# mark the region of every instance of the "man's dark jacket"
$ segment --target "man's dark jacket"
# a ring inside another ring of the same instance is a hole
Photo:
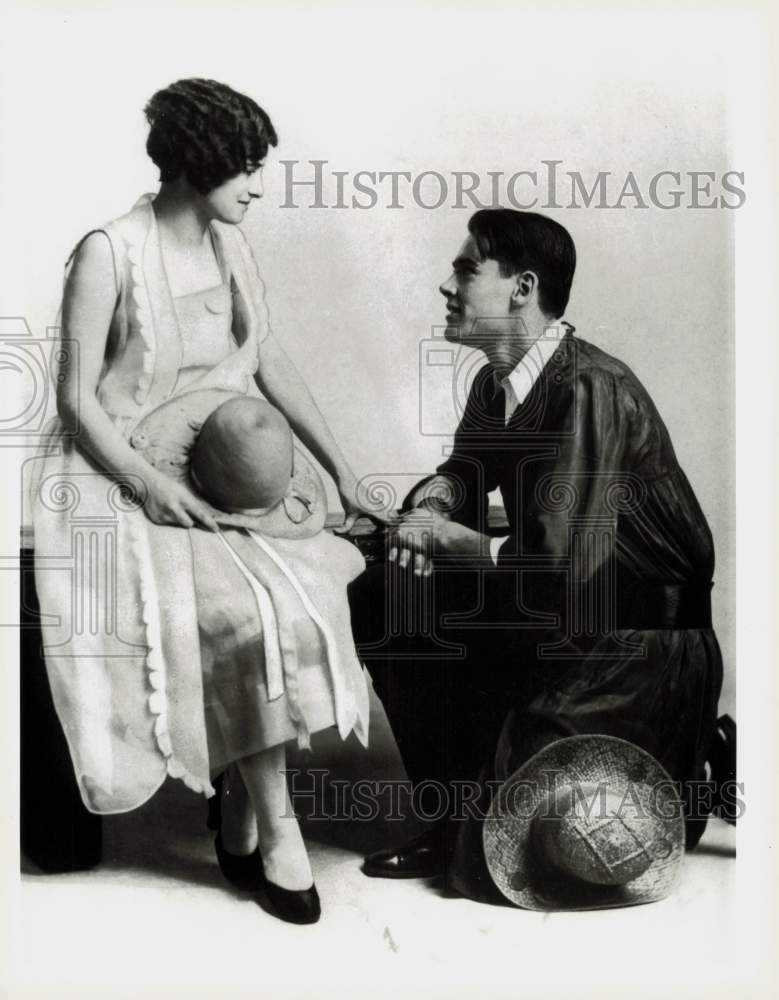
[[[711,625],[710,598],[714,561],[711,533],[691,486],[678,463],[665,426],[646,390],[626,365],[569,333],[561,342],[525,400],[504,425],[505,394],[488,364],[475,377],[449,458],[436,470],[453,481],[452,518],[485,532],[489,492],[499,489],[508,519],[508,538],[500,548],[497,567],[481,572],[479,627],[471,631],[469,669],[481,669],[476,650],[511,663],[519,682],[493,758],[486,763],[481,778],[505,780],[522,762],[553,739],[578,733],[604,733],[627,739],[651,752],[680,783],[702,777],[705,758],[714,729],[722,675],[721,654]],[[453,886],[476,898],[494,898],[482,864],[474,860],[480,845],[476,824],[463,823],[450,876]]]

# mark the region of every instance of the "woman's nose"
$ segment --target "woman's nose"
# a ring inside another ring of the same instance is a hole
[[[263,196],[264,190],[262,178],[262,171],[258,170],[250,177],[249,188],[249,196],[256,198],[260,198]]]

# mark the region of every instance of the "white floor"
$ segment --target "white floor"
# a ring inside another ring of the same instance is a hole
[[[61,996],[69,985],[76,996],[111,996],[153,992],[188,996],[236,996],[245,988],[251,996],[395,994],[402,985],[406,995],[540,994],[570,984],[578,995],[585,984],[616,988],[616,994],[634,996],[654,984],[672,984],[674,995],[697,996],[708,982],[721,988],[734,979],[735,901],[735,831],[720,821],[712,820],[698,849],[686,857],[681,884],[671,898],[639,908],[572,914],[544,914],[483,905],[448,896],[426,881],[369,879],[360,872],[362,853],[403,838],[409,827],[307,820],[304,825],[324,913],[317,926],[296,927],[284,924],[225,884],[215,862],[203,801],[170,781],[146,808],[104,821],[105,862],[95,871],[51,876],[26,863],[18,890],[14,939],[16,995]],[[377,710],[371,752],[335,742],[329,734],[320,740],[314,766],[329,768],[334,776],[398,776],[400,766],[382,715]]]

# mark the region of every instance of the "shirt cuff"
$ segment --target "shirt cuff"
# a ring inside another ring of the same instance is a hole
[[[493,562],[497,567],[499,550],[502,545],[510,536],[491,537],[490,544],[490,555]]]

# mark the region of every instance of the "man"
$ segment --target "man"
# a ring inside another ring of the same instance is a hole
[[[350,599],[356,639],[392,727],[411,782],[425,791],[428,803],[444,792],[450,809],[442,822],[409,844],[368,857],[365,872],[393,878],[448,873],[450,884],[472,898],[497,900],[482,859],[479,824],[493,787],[549,742],[575,733],[602,733],[627,739],[651,753],[679,783],[700,779],[715,728],[723,664],[709,614],[714,559],[711,533],[689,483],[677,462],[667,430],[645,389],[625,365],[575,335],[573,326],[563,321],[575,268],[575,249],[569,233],[555,221],[534,213],[497,209],[476,212],[442,291],[447,304],[447,340],[481,349],[488,361],[474,379],[449,458],[407,497],[402,518],[391,534],[388,563],[374,566],[351,585]],[[487,494],[499,489],[509,525],[504,538],[489,536]]]

